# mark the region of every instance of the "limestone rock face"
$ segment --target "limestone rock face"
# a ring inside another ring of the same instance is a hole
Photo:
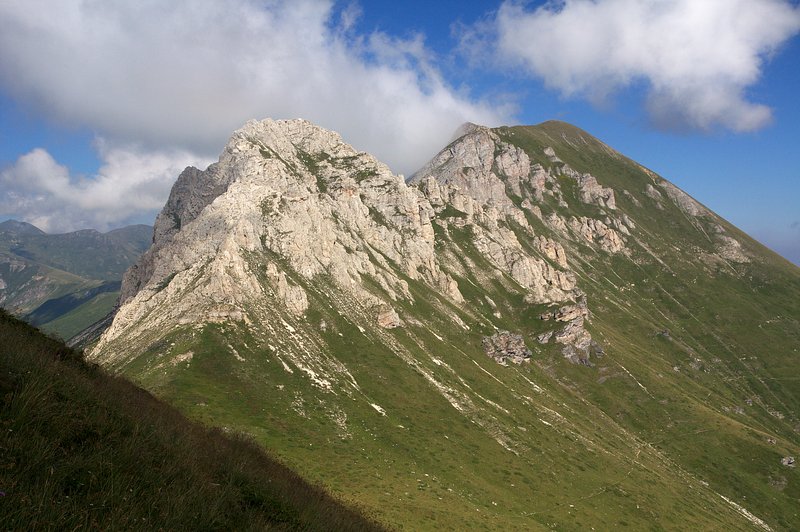
[[[472,241],[478,251],[500,270],[507,273],[528,291],[525,300],[543,303],[562,301],[570,298],[576,284],[574,275],[568,268],[567,252],[559,242],[535,235],[524,210],[541,219],[541,209],[532,201],[541,201],[548,190],[545,184],[554,182],[553,176],[540,165],[533,163],[523,150],[500,139],[496,133],[486,128],[474,128],[441,152],[428,164],[411,178],[436,212],[443,212],[448,205],[464,214],[464,218],[451,223],[469,227],[473,236]],[[516,232],[509,229],[508,225],[516,227],[533,240],[539,255],[531,255],[520,242]],[[513,202],[510,195],[526,199],[519,207]],[[532,198],[526,197],[526,191],[531,191]]]
[[[663,199],[662,193],[651,184],[647,183],[645,187],[645,194],[649,197],[657,201]]]
[[[489,128],[477,128],[465,135],[437,155],[424,167],[412,176],[410,183],[423,183],[422,190],[428,197],[432,197],[431,203],[442,205],[444,200],[458,210],[473,216],[481,217],[489,207],[505,213],[513,209],[514,205],[506,193],[505,184],[495,172],[495,164],[513,175],[512,181],[518,183],[526,178],[530,170],[530,163],[526,154],[517,148],[510,146],[495,157],[495,147],[500,140]]]
[[[235,176],[230,172],[226,172],[227,166],[218,163],[211,166],[204,172],[193,167],[186,168],[179,176],[171,191],[168,201],[157,217],[154,226],[153,245],[134,266],[125,273],[121,290],[120,303],[123,304],[133,297],[151,278],[155,273],[156,262],[155,257],[159,250],[169,243],[182,226],[189,224],[208,205],[221,194],[226,191],[228,186]]]
[[[411,298],[403,275],[429,285],[457,303],[463,301],[456,282],[442,270],[434,252],[433,207],[418,189],[411,187],[376,159],[345,144],[339,135],[302,120],[280,121],[251,121],[233,135],[218,161],[205,171],[189,168],[181,174],[155,226],[153,246],[125,276],[120,310],[95,351],[99,352],[121,333],[131,334],[146,315],[159,308],[157,319],[163,324],[222,319],[226,316],[248,316],[246,309],[257,305],[271,290],[291,315],[301,316],[309,306],[305,291],[292,277],[310,282],[321,275],[328,276],[339,289],[349,294],[359,305],[374,306],[383,302],[361,283],[363,275],[373,278],[390,300]],[[254,253],[272,257],[263,271],[251,258]]]
[[[671,183],[663,181],[660,185],[670,199],[683,211],[691,216],[697,216],[708,215],[709,211],[699,203],[683,191]]]
[[[569,226],[574,232],[582,237],[588,242],[597,244],[602,249],[610,253],[617,253],[621,251],[625,248],[624,241],[617,231],[609,227],[602,221],[593,218],[581,217],[574,217],[569,220]]]
[[[616,202],[613,189],[602,187],[594,176],[588,173],[582,174],[574,170],[566,164],[559,168],[560,173],[573,179],[578,185],[580,193],[580,198],[583,203],[594,204],[614,210],[616,209]]]
[[[395,310],[389,307],[381,310],[377,316],[377,322],[379,326],[385,329],[392,329],[403,326],[403,323],[399,316]]]
[[[589,317],[588,307],[570,265],[574,244],[589,245],[601,253],[627,253],[626,240],[636,229],[627,214],[617,212],[614,191],[601,185],[592,174],[577,172],[563,162],[552,148],[544,148],[544,158],[535,163],[525,150],[500,137],[496,131],[470,123],[457,132],[455,140],[407,182],[375,158],[346,144],[339,135],[302,120],[250,121],[232,135],[218,161],[204,171],[189,167],[180,175],[154,227],[153,245],[125,275],[118,314],[92,353],[107,360],[124,354],[121,346],[147,338],[154,327],[232,320],[257,323],[302,319],[313,305],[308,288],[319,282],[330,288],[340,313],[364,315],[364,326],[386,330],[406,326],[395,309],[399,303],[414,305],[410,283],[420,283],[453,305],[465,303],[457,278],[475,278],[488,294],[500,282],[521,293],[526,304],[556,304],[563,310],[555,319],[575,325],[573,333],[560,332],[556,340],[583,349],[578,320]],[[563,179],[575,181],[576,200],[597,209],[601,217],[568,216],[545,205],[567,206]],[[539,235],[533,225],[544,223],[552,232]],[[457,316],[451,315],[455,327],[468,328]],[[492,315],[502,317],[502,309],[493,306]]]
[[[566,253],[562,245],[554,240],[539,236],[535,236],[534,241],[537,248],[546,256],[551,260],[557,263],[560,267],[565,269],[568,268]]]

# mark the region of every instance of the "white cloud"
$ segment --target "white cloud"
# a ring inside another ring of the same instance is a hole
[[[708,129],[721,126],[737,131],[750,131],[765,126],[771,119],[771,111],[767,106],[749,101],[745,90],[758,81],[764,62],[787,40],[800,30],[800,9],[783,0],[564,0],[549,2],[532,10],[515,1],[505,1],[493,21],[496,52],[503,61],[523,68],[530,75],[542,78],[547,86],[560,91],[566,96],[580,96],[600,103],[617,91],[644,82],[647,88],[647,108],[658,127]],[[477,39],[474,30],[465,34],[465,46],[474,48],[486,39]]]
[[[151,223],[155,215],[161,208],[177,175],[188,165],[206,165],[210,162],[184,151],[142,151],[134,147],[114,147],[99,139],[97,146],[103,164],[95,176],[72,176],[66,167],[57,163],[47,151],[37,148],[19,158],[12,166],[0,171],[0,186],[5,191],[0,198],[0,212],[7,216],[25,220],[48,232],[63,232],[88,228],[104,230],[128,223],[143,221]]]
[[[305,118],[340,132],[346,140],[386,161],[397,171],[408,173],[419,167],[445,143],[454,129],[466,120],[496,125],[504,115],[448,87],[431,64],[421,39],[399,40],[380,34],[361,36],[352,33],[360,10],[354,3],[337,15],[330,0],[188,0],[154,1],[6,0],[0,6],[0,85],[44,115],[62,123],[88,127],[117,142],[134,142],[147,147],[181,148],[213,157],[221,150],[230,133],[250,118]]]

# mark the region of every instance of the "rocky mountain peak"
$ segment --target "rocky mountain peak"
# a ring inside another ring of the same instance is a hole
[[[393,300],[411,298],[405,278],[421,280],[458,303],[463,300],[453,279],[442,272],[434,252],[433,210],[423,196],[371,155],[360,152],[343,142],[340,136],[302,120],[282,121],[250,121],[232,136],[219,160],[205,171],[189,168],[182,173],[156,223],[153,246],[125,276],[119,316],[105,337],[113,337],[130,314],[137,316],[170,300],[173,314],[191,313],[191,320],[219,319],[225,316],[243,316],[248,301],[264,299],[263,279],[293,314],[303,314],[307,306],[305,291],[290,279],[295,275],[310,281],[323,274],[368,312],[384,315]],[[380,298],[364,287],[362,276],[373,278],[385,295]],[[253,268],[252,253],[265,254],[267,269]]]
[[[478,264],[462,263],[436,249],[448,243],[455,231],[468,230],[469,244],[498,278],[506,277],[530,304],[568,303],[582,296],[563,244],[534,230],[532,224],[546,221],[534,203],[548,194],[560,197],[556,176],[568,176],[579,185],[582,200],[614,210],[613,193],[599,185],[592,176],[577,173],[563,163],[552,171],[532,162],[525,150],[500,138],[493,129],[472,125],[407,183],[383,163],[345,143],[340,136],[303,120],[250,121],[232,135],[218,161],[204,171],[188,167],[179,177],[155,225],[153,246],[124,276],[119,315],[102,340],[98,350],[155,308],[169,309],[167,320],[179,323],[227,319],[258,320],[253,312],[272,292],[292,316],[304,316],[310,305],[305,285],[324,277],[378,326],[391,329],[405,322],[395,309],[403,302],[415,302],[408,282],[421,282],[453,305],[465,301],[456,277],[468,277]],[[624,250],[624,238],[602,220],[585,218],[551,219],[547,223],[571,237],[572,232],[609,252]]]
[[[517,140],[515,131],[465,124],[454,141],[406,182],[377,159],[348,145],[339,135],[304,120],[251,120],[233,134],[218,160],[204,171],[188,167],[179,177],[155,225],[153,247],[124,275],[120,315],[104,339],[108,340],[153,308],[167,307],[178,322],[256,318],[249,312],[272,291],[293,316],[304,316],[310,304],[304,285],[325,277],[377,325],[386,328],[406,323],[396,309],[415,300],[408,282],[420,282],[452,304],[465,303],[460,281],[478,275],[482,289],[491,292],[483,262],[497,279],[508,279],[530,305],[567,305],[587,301],[571,265],[586,246],[592,253],[631,255],[631,244],[639,241],[635,222],[617,207],[617,193],[636,199],[628,190],[606,187],[591,173],[572,168],[558,152],[564,147],[606,151],[605,145],[581,131],[556,122],[544,124],[545,142],[530,150]],[[575,362],[587,360],[593,340],[584,327],[588,315],[568,321],[569,334],[538,335],[538,340],[558,338],[566,357]],[[709,212],[670,183],[659,179],[642,187],[660,206],[666,197],[690,216],[705,216]],[[733,239],[717,224],[723,260],[746,260]],[[476,259],[463,260],[464,244],[477,253]],[[452,246],[456,234],[467,241]]]
[[[715,452],[747,445],[758,456],[768,456],[751,435],[768,432],[788,439],[798,425],[792,396],[754,378],[768,367],[782,368],[767,378],[778,383],[797,337],[798,273],[777,267],[750,240],[680,190],[577,128],[554,122],[531,127],[491,128],[469,126],[407,182],[378,160],[348,145],[340,136],[306,121],[250,121],[233,134],[216,163],[203,170],[189,168],[180,175],[157,222],[152,247],[126,275],[123,299],[113,322],[87,356],[177,401],[199,417],[252,432],[325,481],[345,479],[354,484],[339,487],[375,505],[375,492],[385,493],[391,511],[416,494],[410,506],[459,516],[508,510],[516,528],[529,529],[531,504],[538,504],[542,526],[557,522],[549,513],[558,501],[537,498],[561,482],[560,509],[586,508],[580,523],[594,522],[596,504],[628,504],[627,515],[639,529],[648,527],[641,505],[661,505],[666,515],[679,505],[695,505],[698,527],[723,526],[717,517],[727,511],[734,525],[743,514],[706,483],[693,480],[683,469],[700,472],[712,482],[720,472]],[[769,471],[775,472],[781,457],[798,455],[776,435]],[[578,482],[600,498],[590,505],[573,493]],[[717,445],[701,469],[687,455]],[[756,492],[765,476],[734,479]],[[483,470],[480,475],[464,475],[464,457]],[[773,500],[776,491],[749,497],[746,501]],[[597,526],[619,526],[615,515]]]

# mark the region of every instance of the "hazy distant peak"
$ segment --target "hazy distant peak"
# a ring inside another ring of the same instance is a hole
[[[11,219],[0,223],[0,231],[2,231],[21,235],[46,234],[41,230],[32,224],[25,222]]]

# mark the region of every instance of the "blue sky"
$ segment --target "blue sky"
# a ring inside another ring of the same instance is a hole
[[[88,227],[107,229],[133,222],[152,223],[179,171],[188,164],[203,166],[215,160],[230,133],[249,118],[306,118],[340,132],[346,140],[386,161],[395,171],[409,174],[443,146],[458,123],[468,120],[489,125],[538,123],[553,118],[573,123],[677,184],[707,206],[800,265],[800,104],[800,9],[796,0],[573,0],[565,2],[330,2],[321,0],[265,1],[81,2],[77,0],[10,0],[0,5],[0,218],[24,219],[52,232]]]

